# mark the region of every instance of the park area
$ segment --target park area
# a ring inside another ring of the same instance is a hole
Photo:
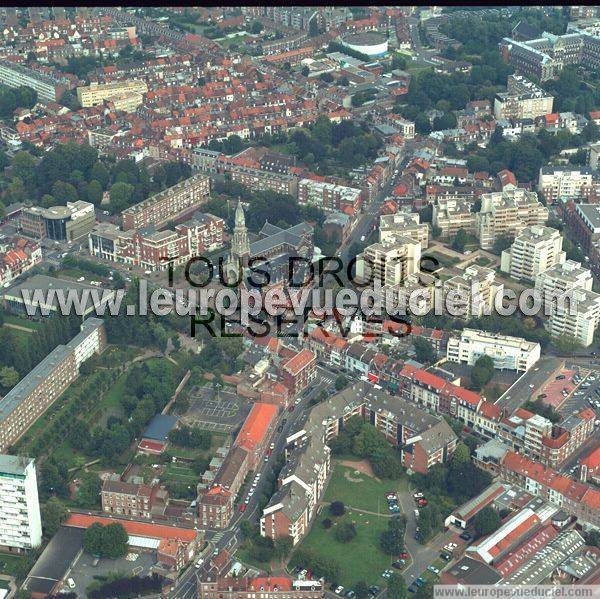
[[[349,466],[350,461],[345,461],[334,466],[330,481],[324,497],[324,502],[340,501],[349,507],[385,515],[389,514],[386,498],[387,491],[398,492],[407,490],[408,482],[405,478],[398,480],[380,480],[368,472],[363,466],[364,462],[356,462],[356,466]]]
[[[387,530],[391,517],[385,495],[391,492],[402,492],[408,488],[408,481],[404,478],[397,480],[380,480],[374,476],[367,461],[357,461],[343,460],[333,466],[333,470],[320,512],[316,517],[309,533],[301,544],[299,549],[290,562],[291,566],[303,565],[297,560],[302,557],[302,551],[307,552],[322,560],[333,558],[339,567],[339,575],[335,582],[349,589],[359,581],[383,586],[386,580],[380,575],[389,568],[394,558],[380,550],[380,538],[382,533]],[[336,539],[336,528],[344,525],[351,522],[356,530],[356,536],[348,542],[341,542]],[[332,502],[342,502],[346,508],[345,515],[338,517],[331,516],[328,505]],[[332,520],[332,525],[327,529],[323,524],[323,520]]]
[[[306,550],[321,558],[334,558],[339,566],[339,579],[334,581],[350,590],[359,580],[365,581],[368,585],[375,584],[382,586],[385,580],[380,576],[384,570],[390,567],[391,558],[379,549],[379,537],[387,528],[388,517],[368,514],[349,510],[344,516],[335,519],[332,527],[328,529],[323,528],[322,521],[329,516],[325,506],[317,516],[308,535],[301,544],[301,549]],[[335,533],[336,528],[346,522],[352,522],[356,531],[356,537],[346,543],[342,543],[336,540]],[[302,565],[292,560],[291,565]]]

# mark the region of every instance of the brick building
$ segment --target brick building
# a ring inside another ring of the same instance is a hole
[[[283,384],[288,388],[293,395],[297,395],[303,392],[312,382],[316,376],[316,365],[317,363],[315,355],[308,349],[302,349],[294,356],[281,365],[281,375]]]
[[[249,469],[255,469],[267,447],[272,431],[272,425],[274,424],[278,411],[278,407],[272,404],[260,402],[255,402],[252,407],[234,442],[234,446],[239,447],[248,452]]]
[[[210,180],[207,176],[198,174],[150,197],[143,201],[128,208],[122,212],[123,230],[137,229],[153,225],[158,228],[171,220],[198,209],[200,205],[207,200],[210,192]]]

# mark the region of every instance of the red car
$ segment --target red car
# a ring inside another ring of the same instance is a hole
[[[244,503],[242,503],[239,507],[239,512],[241,512],[242,513],[246,511],[247,505]]]
[[[400,559],[404,559],[405,560],[409,558],[409,554],[406,552],[402,552],[399,556]]]
[[[417,503],[419,507],[423,507],[427,505],[428,501],[425,499],[422,498],[418,500]]]

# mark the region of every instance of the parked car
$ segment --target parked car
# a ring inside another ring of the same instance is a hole
[[[344,587],[340,585],[335,589],[335,593],[339,595],[343,595],[342,594],[344,590]]]
[[[459,538],[460,538],[466,541],[470,541],[473,537],[469,533],[465,532],[461,534]]]

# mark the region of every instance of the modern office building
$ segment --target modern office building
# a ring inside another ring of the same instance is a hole
[[[501,271],[507,273],[516,280],[524,279],[532,281],[539,275],[557,264],[562,264],[566,259],[566,254],[562,249],[563,238],[558,230],[541,225],[533,225],[522,230],[516,237],[511,247],[503,251],[501,257]]]
[[[502,119],[509,120],[536,119],[537,117],[552,113],[553,103],[553,97],[547,92],[530,81],[519,75],[510,75],[507,80],[507,92],[502,92],[497,94],[494,100],[494,117],[498,120]]]
[[[40,546],[42,539],[42,529],[37,487],[36,468],[33,458],[8,455],[0,455],[0,549],[12,552],[21,552]]]
[[[448,340],[447,351],[447,359],[452,362],[463,363],[473,366],[481,356],[486,355],[493,359],[495,368],[500,370],[507,369],[519,372],[526,372],[540,359],[541,351],[539,343],[529,342],[522,338],[490,333],[483,331],[471,329],[464,329],[459,337],[452,337]]]
[[[210,191],[210,180],[207,176],[198,174],[150,197],[143,201],[128,208],[122,212],[123,230],[138,229],[152,225],[159,228],[174,219],[198,209],[208,198]]]
[[[30,87],[36,91],[38,95],[38,99],[43,102],[57,102],[61,98],[63,93],[69,88],[69,80],[65,78],[56,77],[24,66],[20,64],[6,60],[0,60],[0,83],[12,88],[17,88],[22,86],[26,86]]]
[[[32,207],[24,209],[21,214],[19,223],[22,232],[29,236],[37,238],[47,238],[57,241],[64,241],[73,242],[87,236],[96,223],[94,205],[88,202],[78,200],[74,202],[67,202],[65,206],[56,206],[49,208]]]

